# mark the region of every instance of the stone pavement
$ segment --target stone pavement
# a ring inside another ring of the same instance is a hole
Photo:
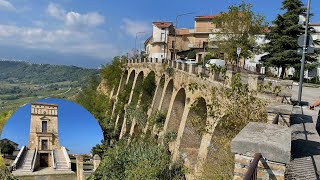
[[[309,110],[307,106],[299,107],[301,106],[295,106],[293,111],[292,120],[292,127],[291,125],[292,132],[292,161],[288,164],[287,168],[286,179],[304,179],[311,179],[309,180],[319,179],[319,176],[317,175],[317,171],[320,172],[320,149],[317,148],[320,147],[320,138],[315,128],[316,123],[319,116],[319,108],[313,110]]]
[[[70,170],[68,171],[58,171],[54,169],[49,167],[50,168],[45,168],[32,172],[22,171],[16,170],[18,171],[13,171],[12,173],[13,175],[18,177],[19,176],[37,176],[52,175],[73,174],[74,174],[76,173]]]

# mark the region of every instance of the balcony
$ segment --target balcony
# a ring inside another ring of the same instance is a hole
[[[45,135],[46,134],[51,134],[49,135],[54,134],[55,134],[58,132],[54,129],[48,129],[36,128],[36,133],[39,134]]]

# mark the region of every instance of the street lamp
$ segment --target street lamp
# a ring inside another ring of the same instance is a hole
[[[307,53],[306,51],[307,47],[308,29],[309,22],[310,8],[311,0],[308,0],[307,15],[306,19],[305,32],[304,45],[303,43],[302,55],[301,66],[300,75],[299,88],[298,101],[300,106],[302,106],[301,102],[302,92],[302,88],[304,77],[304,70],[306,54]]]
[[[138,32],[136,33],[135,42],[135,52],[137,52],[137,40],[138,34],[142,34],[146,32]]]
[[[177,58],[176,53],[176,38],[177,30],[176,32],[178,25],[178,17],[184,16],[187,15],[193,14],[196,12],[190,12],[188,13],[180,14],[176,16],[176,23],[175,23],[176,25],[175,29],[175,33],[174,48],[174,57],[175,55],[174,59],[176,60],[176,56]]]

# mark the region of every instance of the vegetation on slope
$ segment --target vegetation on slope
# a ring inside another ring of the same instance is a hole
[[[3,161],[2,156],[0,153],[0,179],[7,180],[11,180],[15,179],[8,171]],[[0,113],[0,133],[1,135],[2,131],[3,126],[7,120],[8,120],[12,113],[11,111],[7,112],[4,112]]]
[[[212,102],[214,103],[208,105],[210,111],[208,112],[218,123],[213,134],[212,141],[212,147],[209,149],[208,158],[204,166],[203,175],[205,179],[232,179],[234,168],[234,156],[231,151],[230,144],[232,139],[250,122],[266,122],[267,118],[267,114],[265,108],[266,102],[265,102],[257,97],[256,91],[252,91],[248,89],[248,84],[244,84],[240,82],[240,74],[236,74],[235,78],[232,81],[231,88],[223,86],[222,87],[213,89],[212,94]]]
[[[104,157],[99,167],[90,179],[94,180],[103,179],[153,179],[182,179],[184,172],[181,164],[172,164],[170,160],[170,154],[164,146],[159,146],[153,139],[147,138],[140,139],[138,138],[129,143],[126,139],[121,140],[112,148],[110,148],[105,152]]]
[[[22,105],[38,99],[49,97],[58,98],[73,99],[74,97],[79,91],[83,83],[85,83],[90,76],[97,76],[99,71],[96,69],[86,69],[73,66],[52,65],[44,64],[46,65],[32,64],[24,62],[0,61],[0,85],[1,83],[0,92],[0,112],[2,111],[13,110]]]
[[[98,73],[98,70],[94,69],[87,69],[74,66],[57,65],[41,64],[33,64],[25,62],[5,61],[0,61],[0,70],[1,68],[0,77],[1,80],[5,80],[9,82],[20,82],[36,84],[47,84],[56,82],[71,81],[75,81],[84,82],[88,76],[91,76]]]

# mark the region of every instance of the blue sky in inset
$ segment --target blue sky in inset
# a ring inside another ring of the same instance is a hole
[[[240,4],[242,0],[161,0],[157,1],[153,0],[119,0],[115,1],[103,0],[10,0],[0,0],[0,58],[19,59],[39,63],[62,64],[74,65],[88,67],[97,67],[102,64],[110,62],[114,56],[125,54],[134,48],[136,32],[142,31],[147,33],[138,35],[138,48],[143,48],[143,43],[151,34],[152,27],[151,23],[154,21],[169,21],[174,22],[177,15],[182,13],[195,12],[194,14],[187,16],[180,17],[178,27],[181,28],[192,28],[194,24],[194,16],[216,14],[227,10],[227,7],[233,4]],[[244,0],[247,3],[252,3],[254,12],[265,16],[270,23],[281,11],[280,9],[282,0]],[[311,12],[315,15],[311,18],[313,22],[320,22],[320,13],[318,9],[320,6],[320,1],[311,1]],[[306,4],[308,0],[301,0]]]
[[[44,99],[36,101],[49,103],[58,104],[58,131],[59,135],[60,145],[66,147],[71,151],[68,153],[82,154],[86,154],[90,153],[91,148],[97,144],[100,143],[103,138],[103,136],[101,128],[97,121],[90,112],[89,112],[81,106],[73,102],[61,99],[47,98],[49,99]],[[16,111],[9,119],[5,125],[2,132],[1,139],[7,138],[19,144],[20,149],[23,145],[28,146],[28,141],[30,129],[30,121],[31,105],[30,103],[23,106]]]

